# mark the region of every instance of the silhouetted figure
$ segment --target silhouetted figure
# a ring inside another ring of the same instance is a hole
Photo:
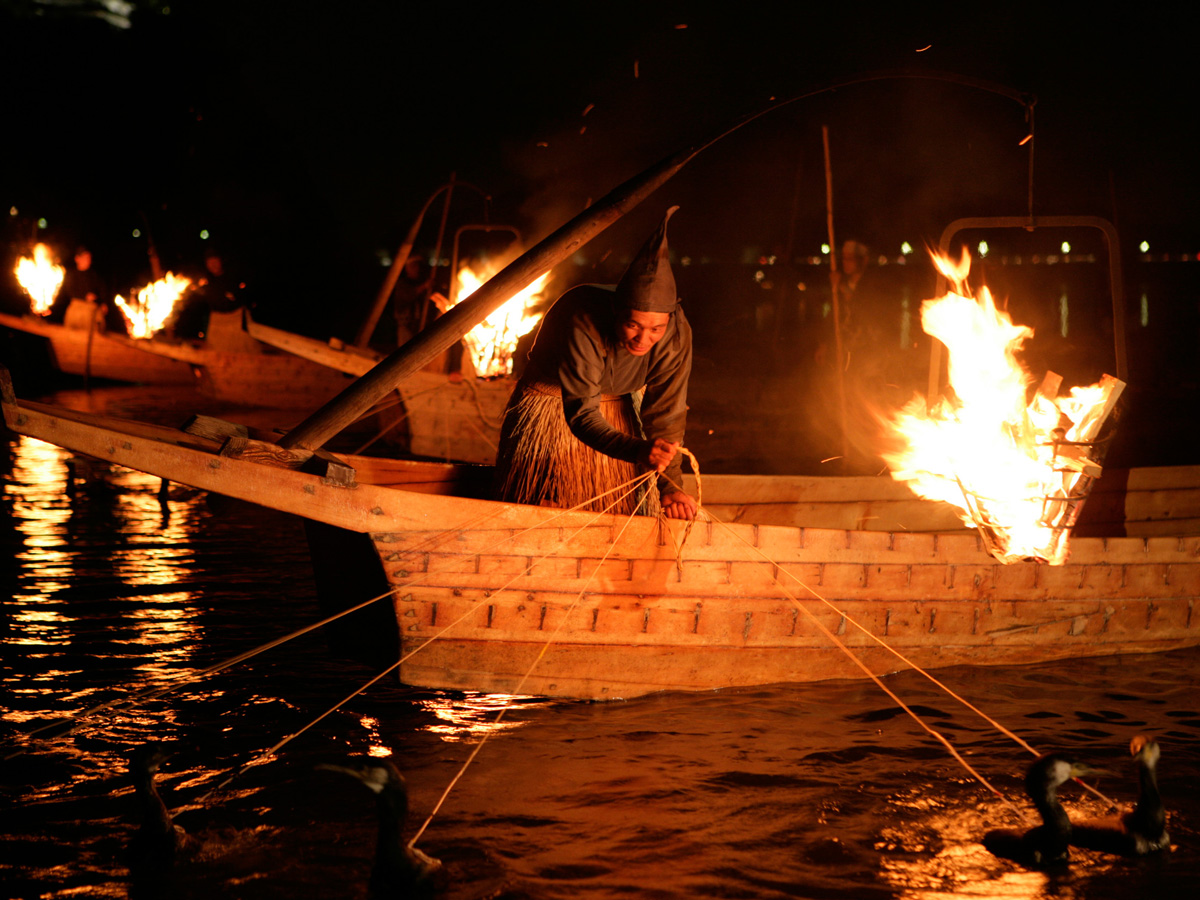
[[[62,322],[66,319],[68,309],[73,302],[91,303],[95,309],[90,313],[100,321],[106,321],[109,297],[107,293],[107,286],[95,268],[92,252],[85,245],[79,245],[74,252],[74,268],[67,269],[63,283],[55,299],[48,317],[50,321]]]
[[[380,349],[393,349],[404,344],[436,318],[437,311],[431,308],[430,298],[432,289],[433,273],[428,263],[420,255],[413,254],[408,258],[397,279],[391,298],[396,343],[392,346]]]
[[[205,337],[209,329],[209,321],[212,313],[228,313],[237,311],[246,306],[243,290],[244,285],[228,272],[223,257],[216,248],[209,247],[205,253],[205,270],[194,279],[192,287],[186,292],[181,302],[182,306],[171,327],[172,332],[177,338],[196,339]]]

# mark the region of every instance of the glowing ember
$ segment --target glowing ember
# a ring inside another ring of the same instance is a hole
[[[518,340],[536,326],[541,317],[541,312],[534,312],[534,308],[549,279],[548,272],[513,297],[465,335],[464,340],[476,373],[483,377],[510,374],[513,370],[513,357]],[[457,302],[464,300],[495,274],[500,266],[490,266],[482,275],[467,265],[459,269]]]
[[[180,297],[191,284],[190,279],[168,272],[164,277],[147,285],[139,290],[135,300],[127,301],[120,295],[115,296],[115,302],[126,320],[130,336],[141,339],[149,338],[162,329],[173,313]]]
[[[1069,531],[1100,468],[1091,457],[1093,441],[1124,387],[1124,383],[1107,375],[1096,385],[1072,389],[1067,398],[1057,398],[1059,378],[1050,372],[1029,400],[1029,390],[1035,381],[1014,355],[1033,334],[1032,328],[1013,324],[1008,314],[998,310],[988,289],[983,288],[978,299],[972,298],[966,282],[970,262],[966,254],[957,265],[935,257],[935,262],[953,288],[942,298],[925,301],[921,311],[924,330],[947,346],[950,395],[927,409],[927,399],[918,396],[886,423],[903,447],[884,455],[894,478],[905,482],[917,495],[954,504],[967,524],[978,527],[993,555],[1004,562],[1034,559],[1061,566],[1067,559]]]
[[[33,258],[21,257],[16,267],[16,276],[19,283],[31,298],[31,312],[44,316],[49,314],[55,297],[63,282],[65,274],[65,268],[54,263],[47,245],[38,242],[33,249]]]

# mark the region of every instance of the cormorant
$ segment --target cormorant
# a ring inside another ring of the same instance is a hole
[[[355,778],[378,795],[378,835],[374,864],[370,880],[371,894],[377,897],[403,896],[415,890],[431,886],[434,873],[441,867],[441,862],[406,844],[401,835],[408,812],[408,798],[405,780],[389,760],[370,757],[358,757],[343,765],[322,764],[319,768],[345,773]]]
[[[1026,792],[1041,816],[1042,824],[1023,832],[1010,829],[999,829],[988,832],[984,837],[984,846],[995,855],[1012,860],[1028,867],[1037,868],[1066,863],[1070,854],[1068,848],[1072,827],[1066,812],[1057,796],[1058,788],[1072,778],[1095,773],[1097,770],[1058,754],[1050,754],[1038,758],[1028,769],[1025,781]]]
[[[188,841],[188,837],[182,828],[175,824],[157,789],[155,778],[161,765],[174,754],[162,744],[150,743],[137,748],[128,755],[129,768],[135,787],[135,794],[139,808],[139,827],[133,839],[132,849],[136,858],[143,861],[169,861],[173,859],[178,849]]]
[[[1156,767],[1160,754],[1158,744],[1146,735],[1137,735],[1131,741],[1130,752],[1138,769],[1140,792],[1135,808],[1116,816],[1082,822],[1075,825],[1072,832],[1071,843],[1078,847],[1127,856],[1139,856],[1157,852],[1169,847],[1170,839],[1166,829],[1166,813],[1157,787]]]

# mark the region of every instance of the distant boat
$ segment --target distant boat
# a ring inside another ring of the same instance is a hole
[[[53,365],[62,372],[73,375],[134,383],[171,385],[194,384],[196,378],[189,364],[150,352],[147,342],[137,341],[104,330],[100,306],[85,300],[71,300],[62,323],[56,323],[35,315],[16,316],[0,312],[0,325],[47,339]]]
[[[396,388],[402,399],[409,437],[408,452],[416,456],[473,463],[491,464],[495,458],[502,421],[516,380],[510,376],[482,379],[469,372],[457,381],[440,372],[421,370],[411,375]],[[347,345],[335,340],[324,342],[247,320],[247,333],[256,340],[333,370],[355,376],[364,375],[382,359],[382,355],[371,350]]]
[[[308,409],[326,402],[345,389],[352,379],[338,372],[287,353],[280,352],[250,337],[244,327],[244,320],[249,320],[249,311],[240,310],[232,312],[211,312],[204,340],[167,340],[158,338],[143,342],[121,337],[122,342],[163,358],[196,368],[194,379],[203,394],[226,404],[284,409]]]
[[[692,690],[864,677],[864,671],[834,644],[840,642],[872,673],[883,674],[909,667],[1036,664],[1058,659],[1165,651],[1200,644],[1200,466],[1116,472],[1097,521],[1083,520],[1066,565],[999,564],[976,533],[957,526],[944,505],[915,499],[888,478],[705,477],[705,508],[737,522],[684,522],[556,510],[477,499],[480,469],[289,450],[212,419],[182,431],[16,401],[5,383],[4,416],[10,429],[90,456],[325,523],[347,540],[369,541],[378,563],[369,574],[392,595],[403,654],[402,681],[419,686],[593,699],[632,697],[660,690]],[[350,557],[331,544],[323,555],[344,568]],[[464,477],[473,475],[476,489],[464,489]]]

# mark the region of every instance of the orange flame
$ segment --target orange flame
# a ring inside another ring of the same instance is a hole
[[[39,243],[34,246],[32,258],[20,257],[15,271],[18,282],[31,298],[31,311],[38,315],[44,316],[49,314],[54,300],[64,280],[65,268],[54,263],[47,245]]]
[[[494,312],[468,332],[463,339],[477,374],[483,377],[510,374],[513,370],[513,358],[518,340],[536,326],[543,313],[533,311],[549,279],[547,272],[522,291],[514,295]],[[467,264],[460,268],[458,274],[458,288],[456,305],[464,300],[490,279],[500,267],[489,263],[481,274]]]
[[[1066,561],[1070,528],[1100,467],[1090,458],[1093,441],[1125,384],[1109,376],[1093,386],[1072,389],[1067,398],[1057,398],[1058,377],[1050,373],[1030,399],[1028,393],[1035,380],[1014,356],[1034,333],[999,310],[986,286],[975,300],[966,284],[970,259],[965,254],[958,264],[935,257],[935,264],[954,286],[944,297],[922,303],[922,328],[947,346],[950,395],[929,406],[919,395],[886,423],[902,448],[883,454],[895,479],[903,481],[921,497],[948,502],[957,507],[964,522],[979,528],[994,555],[1006,563],[1030,558],[1060,565]]]
[[[139,339],[149,338],[162,329],[173,313],[180,297],[191,284],[191,279],[168,272],[164,277],[149,284],[139,290],[136,299],[127,302],[120,294],[115,297],[115,302],[125,318],[130,336]]]

